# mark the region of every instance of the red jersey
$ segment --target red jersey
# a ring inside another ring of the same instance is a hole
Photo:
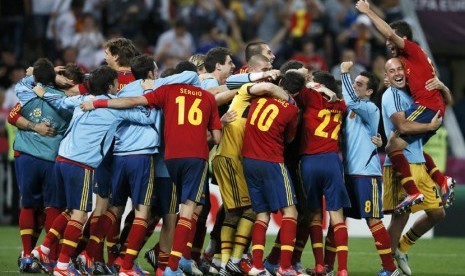
[[[435,70],[429,58],[419,46],[415,43],[406,39],[404,39],[405,46],[400,55],[412,97],[415,103],[416,104],[424,106],[436,112],[440,109],[442,117],[444,116],[445,104],[442,94],[439,90],[434,90],[428,91],[425,87],[426,81],[436,76]]]
[[[165,159],[182,158],[199,158],[208,160],[209,151],[207,141],[207,130],[221,129],[221,124],[215,99],[213,95],[207,91],[195,86],[183,84],[175,84],[173,85],[164,85],[153,91],[144,95],[145,96],[151,108],[156,107],[163,109],[165,118],[164,127],[165,155]]]
[[[117,91],[119,91],[123,88],[128,84],[134,81],[135,81],[135,79],[134,75],[130,72],[117,71],[117,75],[118,81],[119,86]],[[81,95],[90,93],[89,92],[89,83],[87,80],[86,83],[80,84],[78,85],[79,91],[79,92]]]
[[[293,139],[296,133],[298,108],[284,100],[272,98],[257,98],[252,101],[248,115],[245,131],[242,152],[243,157],[272,162],[284,163],[284,158],[283,154],[285,142]]]
[[[343,116],[347,108],[345,102],[341,100],[331,103],[326,100],[321,94],[311,89],[305,88],[299,94],[303,106],[302,131],[301,142],[299,151],[300,155],[309,154],[315,154],[333,152],[339,152],[339,135]]]
[[[248,70],[248,66],[247,64],[243,66],[239,69],[234,72],[234,74],[241,74],[250,72]]]

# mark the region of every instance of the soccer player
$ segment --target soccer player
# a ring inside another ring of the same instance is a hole
[[[326,208],[329,212],[331,224],[334,230],[334,240],[338,261],[338,276],[347,275],[348,236],[343,214],[343,207],[350,207],[350,203],[343,179],[342,163],[338,156],[339,148],[339,134],[343,116],[347,110],[344,101],[340,100],[329,102],[318,92],[313,89],[304,89],[299,95],[303,110],[301,142],[299,152],[302,157],[299,164],[299,174],[302,180],[307,197],[306,206],[311,211],[310,218],[313,224],[322,225],[322,210],[323,204],[322,199],[325,195],[326,203]],[[327,87],[337,87],[334,78],[328,72],[321,72],[321,79],[328,79]],[[316,273],[325,273],[321,255],[317,260]]]
[[[20,261],[20,272],[32,272],[33,260],[32,251],[45,222],[46,232],[50,229],[54,220],[61,212],[64,206],[55,189],[55,176],[53,168],[59,145],[64,136],[72,114],[58,112],[45,102],[35,96],[32,90],[35,84],[43,85],[49,89],[55,84],[55,71],[52,63],[46,59],[38,59],[33,66],[33,76],[24,78],[16,85],[15,90],[20,101],[21,112],[16,115],[24,114],[25,117],[9,120],[17,122],[26,122],[27,129],[18,129],[14,145],[16,174],[21,197],[21,205],[19,225],[23,249],[22,257]],[[32,130],[38,130],[38,126],[47,128],[50,135],[42,136]],[[53,91],[57,94],[64,95],[62,91]],[[48,271],[48,267],[42,266],[44,270]]]
[[[347,106],[347,114],[345,118],[343,127],[345,184],[350,198],[351,207],[344,209],[344,216],[359,219],[364,218],[372,234],[377,250],[382,262],[382,268],[377,275],[382,276],[399,275],[391,253],[389,234],[381,221],[383,217],[382,208],[382,195],[381,168],[376,146],[372,142],[371,137],[377,135],[380,116],[380,112],[377,106],[370,100],[377,91],[379,80],[372,74],[365,71],[360,73],[352,84],[350,72],[353,62],[341,62],[342,94]]]
[[[399,204],[397,209],[399,213],[406,210],[411,206],[419,203],[424,200],[424,196],[419,190],[411,176],[408,161],[403,153],[403,149],[409,144],[421,138],[424,144],[435,133],[436,129],[425,129],[421,131],[404,135],[403,131],[411,121],[423,123],[429,122],[438,112],[440,116],[444,116],[445,108],[445,103],[451,102],[451,96],[448,90],[444,91],[435,89],[427,90],[424,84],[430,79],[436,76],[435,70],[431,63],[430,59],[418,45],[412,41],[412,32],[410,26],[404,21],[393,22],[390,26],[385,22],[375,13],[371,10],[367,0],[359,0],[356,4],[356,8],[362,13],[366,14],[372,21],[376,27],[387,39],[386,46],[390,49],[393,56],[400,58],[404,64],[404,68],[414,102],[410,108],[404,111],[404,116],[401,116],[398,131],[401,135],[394,132],[389,135],[389,140],[386,147],[386,151],[393,165],[394,170],[402,176],[402,185],[408,194],[404,201]],[[448,194],[454,180],[438,175],[436,180],[444,194]],[[436,167],[432,159],[430,157],[426,165],[430,171]]]
[[[61,86],[55,82],[57,76],[51,62],[46,59],[39,59],[34,64],[32,71],[33,76],[24,78],[18,83],[15,89],[20,100],[18,108],[13,109],[8,120],[19,128],[14,145],[16,173],[21,194],[22,206],[20,213],[20,227],[23,244],[24,257],[21,261],[20,270],[27,272],[31,266],[31,254],[44,223],[46,232],[50,230],[54,221],[65,207],[56,199],[55,180],[55,175],[53,168],[60,143],[71,119],[70,113],[56,111],[48,104],[35,96],[32,90],[35,84],[40,83],[46,86],[47,90],[58,95],[62,95],[69,92],[53,89],[57,87],[68,90],[69,86]],[[59,73],[72,79],[76,84],[82,82],[84,75],[79,67],[70,64],[63,68]],[[38,262],[43,270],[49,270],[51,262]],[[56,261],[57,247],[53,246],[50,257],[52,261]],[[45,206],[45,218],[43,214]],[[41,218],[46,220],[40,222]]]
[[[257,215],[253,228],[252,244],[253,267],[247,275],[268,275],[263,263],[263,256],[266,239],[266,232],[270,218],[270,212],[281,211],[283,217],[280,232],[281,250],[280,265],[277,271],[278,275],[299,275],[291,265],[292,252],[293,252],[296,233],[297,219],[296,201],[293,185],[287,168],[284,164],[284,144],[292,141],[296,133],[298,109],[295,105],[288,101],[271,97],[261,97],[253,100],[248,114],[244,137],[245,142],[241,151],[244,158],[244,173],[252,204],[252,209]],[[290,94],[298,93],[305,86],[305,78],[297,72],[287,72],[280,81],[283,90]],[[270,83],[266,90],[280,89],[280,87]],[[251,87],[250,91],[260,88],[259,84]]]
[[[249,66],[248,64],[251,58],[256,55],[259,54],[263,55],[268,58],[271,64],[272,64],[275,58],[275,56],[272,52],[269,46],[269,45],[262,41],[259,41],[255,42],[251,42],[246,45],[245,52],[245,56],[246,64],[234,73],[237,74],[248,73],[249,71]]]
[[[140,108],[124,111],[108,110],[98,110],[94,112],[84,113],[79,108],[75,108],[71,122],[65,136],[60,145],[56,164],[57,184],[66,193],[67,207],[70,211],[71,217],[63,234],[63,243],[57,265],[54,269],[54,275],[73,275],[77,273],[74,267],[69,266],[70,257],[74,254],[82,231],[83,226],[87,219],[87,212],[91,211],[91,190],[94,180],[94,170],[99,166],[110,147],[117,127],[123,120],[128,120],[143,124],[149,124],[154,122],[154,115],[150,116],[150,111]],[[115,70],[107,66],[102,66],[92,72],[89,81],[92,94],[96,98],[112,98],[111,94],[115,94],[118,88],[117,74]],[[92,96],[58,97],[36,86],[34,90],[38,96],[42,97],[53,106],[59,110],[77,107],[81,101],[93,98]],[[42,246],[36,248],[38,255],[48,255],[49,248]]]
[[[399,268],[406,275],[411,275],[411,270],[408,264],[408,260],[407,255],[408,251],[422,235],[428,231],[445,217],[445,212],[436,185],[424,167],[425,159],[422,150],[422,143],[420,139],[408,145],[404,153],[410,165],[410,169],[419,189],[425,196],[425,200],[420,204],[416,205],[411,208],[412,213],[423,210],[426,212],[415,221],[414,225],[401,237],[404,228],[409,218],[409,213],[398,214],[394,212],[397,203],[405,197],[405,192],[399,188],[401,178],[397,176],[394,170],[390,159],[386,158],[383,171],[384,192],[383,199],[383,211],[386,215],[392,213],[392,218],[388,229],[391,239],[391,247]],[[402,115],[403,111],[411,106],[413,100],[407,91],[405,72],[401,60],[397,58],[392,58],[386,62],[385,68],[386,72],[386,76],[391,85],[384,93],[382,99],[382,113],[385,131],[388,134],[398,127],[396,117]],[[435,85],[434,89],[441,89],[441,85]]]
[[[220,274],[224,274],[228,272],[234,274],[243,274],[239,264],[250,237],[255,215],[252,210],[250,198],[243,172],[241,152],[243,144],[243,138],[248,109],[250,105],[250,101],[253,97],[261,95],[270,94],[277,98],[288,99],[287,93],[282,93],[260,89],[261,84],[250,83],[242,86],[234,97],[228,109],[237,112],[238,119],[224,126],[222,136],[222,142],[219,146],[212,161],[213,172],[218,183],[224,207],[226,211],[225,218],[221,230],[221,265]],[[228,87],[235,88],[243,83],[258,80],[266,80],[269,78],[277,78],[279,71],[269,71],[272,65],[264,55],[258,55],[252,58],[250,64],[251,72],[243,75],[242,82],[233,81],[234,87],[227,83]],[[233,75],[228,78],[227,82],[231,79],[238,77],[240,75]],[[258,85],[256,89],[250,90],[254,85]]]
[[[83,110],[96,107],[126,108],[139,105],[144,106],[158,107],[162,109],[165,116],[164,139],[166,143],[165,160],[171,177],[176,184],[181,194],[180,218],[176,226],[173,245],[168,262],[168,267],[164,270],[164,275],[183,275],[179,267],[179,261],[186,246],[193,220],[192,215],[197,204],[203,204],[205,199],[204,193],[207,170],[208,151],[207,138],[207,130],[211,130],[213,142],[217,145],[221,138],[221,125],[218,114],[217,106],[213,96],[208,92],[195,86],[184,84],[163,86],[150,93],[145,94],[144,96],[89,102],[82,105]]]

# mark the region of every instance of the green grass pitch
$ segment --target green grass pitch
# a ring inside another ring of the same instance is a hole
[[[419,240],[415,246],[411,249],[409,256],[409,262],[412,269],[413,275],[424,276],[451,275],[465,275],[465,239],[451,238],[434,238],[430,239]],[[377,272],[380,268],[380,260],[377,255],[372,239],[368,238],[349,238],[349,275],[362,276],[377,275]],[[13,275],[18,274],[17,259],[19,253],[21,249],[21,245],[18,228],[14,227],[0,227],[0,275]],[[308,244],[302,258],[305,267],[313,266],[313,256]],[[141,252],[141,256],[159,238],[157,233],[149,241],[145,247]],[[146,270],[151,271],[150,266],[143,258],[139,258],[141,266]],[[269,236],[267,242],[267,253],[273,243],[274,237]]]

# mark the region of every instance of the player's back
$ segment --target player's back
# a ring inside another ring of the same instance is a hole
[[[284,143],[293,139],[296,131],[297,123],[297,118],[298,108],[287,101],[273,98],[263,97],[252,100],[245,129],[244,140],[245,141],[242,150],[242,155],[245,157],[260,160],[283,163],[284,161]]]
[[[210,93],[196,86],[184,84],[163,85],[152,93],[145,95],[150,103],[162,108],[165,116],[164,135],[164,139],[166,146],[165,159],[180,158],[199,158],[208,159],[207,129],[221,129],[219,122],[218,110],[214,96]]]
[[[215,155],[223,156],[231,158],[240,158],[243,145],[245,127],[252,97],[247,91],[254,83],[245,84],[240,88],[230,104],[229,109],[237,112],[237,116],[236,120],[227,124],[223,127],[222,134],[222,138]]]
[[[310,89],[304,89],[299,96],[303,106],[302,131],[301,143],[299,151],[301,155],[306,154],[314,154],[332,152],[339,152],[339,136],[343,116],[347,108],[344,101],[338,100],[332,103],[328,102],[320,93]]]
[[[407,79],[412,97],[415,103],[419,105],[425,106],[434,111],[441,110],[441,115],[444,116],[445,104],[441,92],[438,90],[434,90],[428,91],[425,87],[428,80],[435,77],[436,73],[431,61],[424,51],[415,43],[404,38],[405,45],[401,57],[403,63],[405,75]]]

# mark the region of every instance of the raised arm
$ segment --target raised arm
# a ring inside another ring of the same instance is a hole
[[[278,98],[285,100],[289,100],[291,98],[289,94],[288,94],[280,87],[274,84],[266,82],[261,82],[263,83],[259,83],[255,84],[249,88],[248,92],[253,95],[256,96],[262,96],[266,95],[271,97]]]
[[[243,84],[260,80],[267,79],[271,79],[275,80],[280,74],[280,70],[268,70],[270,71],[262,72],[257,72],[238,74],[232,75],[226,79],[226,85],[229,89],[233,89],[240,88]]]
[[[371,10],[369,5],[368,0],[358,0],[355,6],[358,11],[362,13],[367,15],[371,20],[375,26],[384,37],[392,42],[400,48],[403,49],[405,46],[403,38],[397,35],[391,27],[381,18],[372,10]]]

